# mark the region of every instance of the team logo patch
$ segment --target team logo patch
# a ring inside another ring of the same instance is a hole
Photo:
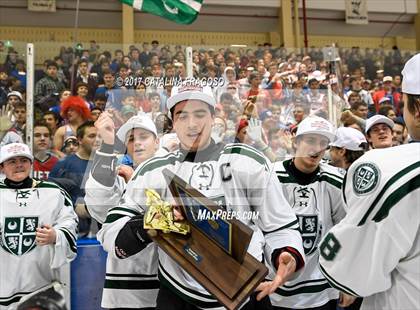
[[[36,229],[38,226],[38,217],[5,217],[3,226],[4,230],[0,239],[1,245],[3,249],[14,255],[19,256],[23,255],[29,252],[35,248]]]
[[[313,253],[317,248],[319,241],[321,233],[321,225],[319,225],[318,216],[316,215],[297,215],[300,227],[301,234],[303,242],[303,246],[305,253],[305,255],[309,255]]]
[[[379,170],[375,164],[371,163],[361,163],[355,170],[353,177],[353,189],[357,195],[361,195],[366,194],[374,190],[378,184],[380,176]]]
[[[201,163],[197,165],[195,165],[192,169],[192,174],[189,180],[189,183],[194,187],[199,189],[200,190],[209,190],[212,184],[214,176],[214,170],[212,165],[210,164]]]

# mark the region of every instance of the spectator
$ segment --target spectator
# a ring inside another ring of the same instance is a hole
[[[59,115],[51,111],[48,111],[43,114],[43,120],[49,129],[51,134],[51,137],[54,137],[56,131],[59,125]]]
[[[309,107],[308,105],[298,104],[296,105],[295,106],[293,112],[294,121],[292,125],[290,126],[290,130],[297,127],[309,114]]]
[[[36,122],[33,127],[33,150],[34,160],[33,167],[34,177],[38,179],[47,180],[49,173],[52,169],[54,165],[58,162],[58,158],[53,155],[51,150],[52,142],[52,137],[51,132],[49,128],[46,123],[40,122]]]
[[[131,118],[136,115],[138,111],[131,105],[124,105],[120,111],[121,117],[123,121],[123,123],[125,123]]]
[[[161,102],[159,94],[156,92],[152,93],[149,93],[148,98],[151,108],[148,114],[149,118],[150,117],[154,122],[156,117],[161,111]]]
[[[4,65],[4,66],[6,69],[7,74],[10,75],[12,71],[16,69],[16,63],[18,59],[18,52],[11,47],[8,50],[8,51]]]
[[[245,96],[245,98],[252,101],[257,104],[257,108],[259,113],[268,108],[271,107],[272,103],[271,97],[268,92],[268,91],[261,89],[261,75],[256,72],[252,72],[254,73],[250,74],[249,79],[250,89]]]
[[[122,85],[127,88],[132,88],[135,86],[127,82],[128,79],[127,78],[131,75],[131,71],[129,65],[128,65],[124,62],[119,68],[118,73],[116,78],[121,81],[122,81]],[[128,58],[129,57],[124,57],[124,60]]]
[[[8,75],[5,66],[0,66],[0,108],[4,105],[6,104],[7,98],[7,92],[8,94],[7,85]]]
[[[379,109],[378,113],[379,115],[383,115],[389,118],[395,122],[396,116],[395,112],[392,106],[388,104],[383,104]]]
[[[151,43],[152,47],[150,53],[155,55],[159,57],[161,56],[161,52],[159,46],[159,42],[157,40],[153,40]],[[179,58],[178,60],[180,61]]]
[[[49,111],[51,111],[59,115],[61,111],[61,106],[64,101],[73,94],[71,92],[69,89],[64,89],[59,95],[59,102],[58,104],[53,106],[50,109],[49,107]]]
[[[393,146],[397,146],[399,145],[406,144],[407,142],[407,136],[408,136],[407,132],[407,128],[402,118],[398,118],[393,122],[395,123],[393,129]]]
[[[319,115],[319,113],[324,112],[326,111],[327,105],[327,99],[326,92],[320,90],[320,84],[317,78],[311,78],[308,82],[308,84],[310,89],[308,94],[307,95],[307,100],[310,105],[310,115]]]
[[[365,90],[361,87],[361,82],[360,78],[352,77],[350,79],[351,88],[346,94],[347,98],[352,93],[358,93],[360,96],[361,100],[367,104],[369,106],[373,106],[374,103],[370,94],[370,93]]]
[[[48,99],[53,95],[58,96],[59,93],[65,89],[64,84],[58,80],[57,75],[58,65],[54,62],[50,61],[47,65],[47,76],[38,81],[35,86],[35,95],[34,93],[35,104],[39,105]]]
[[[62,105],[61,115],[66,122],[68,123],[58,128],[54,136],[54,151],[59,157],[63,157],[64,154],[60,151],[63,145],[65,139],[70,136],[77,136],[77,131],[79,126],[91,118],[91,114],[89,109],[83,99],[76,96],[72,96],[65,100]]]
[[[101,109],[103,111],[104,111],[106,107],[107,99],[105,95],[103,94],[96,94],[93,100],[94,107]]]
[[[140,60],[140,53],[139,49],[135,48],[131,50],[129,56],[130,56],[131,64],[130,69],[131,67],[131,71],[135,73],[142,68]]]
[[[88,95],[89,90],[88,89],[88,84],[83,82],[78,82],[76,86],[75,87],[76,92],[75,95],[76,95],[84,100],[89,109],[93,108],[94,105],[92,101],[89,100]]]
[[[150,59],[151,57],[149,48],[149,43],[145,42],[142,45],[142,49],[143,49],[140,55],[139,60],[143,68],[149,66]]]
[[[26,89],[26,66],[24,61],[19,59],[16,62],[16,64],[15,69],[11,71],[10,75],[13,76],[19,80],[22,88]]]
[[[355,129],[359,131],[364,134],[365,133],[366,121],[352,113],[350,110],[347,110],[342,112],[340,119],[341,122],[344,127],[350,127]]]
[[[113,72],[117,72],[117,71],[119,67],[122,63],[122,62],[124,55],[123,51],[119,49],[117,49],[116,51],[115,49],[114,55],[115,57],[110,66],[110,68]]]
[[[85,84],[87,87],[87,93],[84,97],[88,100],[86,101],[91,101],[94,97],[97,86],[97,79],[90,75],[89,70],[89,64],[87,60],[83,59],[78,63],[78,69],[75,75],[73,84],[74,86],[73,90],[73,94],[76,95],[78,90],[77,89],[77,85],[80,85],[81,82]]]
[[[64,141],[63,148],[62,146],[61,153],[62,151],[65,155],[69,155],[74,154],[77,152],[79,145],[79,143],[77,137],[73,136],[68,136]]]
[[[135,93],[135,97],[132,93],[130,96],[134,96],[133,99],[135,100],[135,104],[132,105],[139,111],[148,112],[152,111],[151,110],[151,105],[147,97],[147,91],[146,84],[142,82],[136,85]]]
[[[101,108],[97,107],[93,107],[91,110],[92,121],[94,121],[95,122],[99,117],[103,111]]]
[[[25,135],[26,113],[26,104],[20,100],[15,106],[12,113],[14,121],[11,128],[8,130],[1,141],[0,145],[3,145],[13,143],[24,143],[25,139]]]
[[[351,104],[350,109],[351,112],[358,117],[364,120],[366,120],[368,115],[368,106],[365,102],[361,101],[356,101]]]
[[[236,84],[237,84],[235,71],[233,67],[226,67],[222,76],[222,80],[221,81],[215,90],[216,98],[216,99],[219,103],[220,99],[220,98],[223,93],[227,92],[227,89],[228,85],[232,86]]]
[[[89,173],[88,165],[91,154],[99,147],[99,139],[97,139],[97,131],[92,121],[85,122],[77,128],[77,137],[79,144],[77,152],[67,156],[55,165],[49,175],[49,179],[58,184],[62,187],[67,190],[70,195],[75,206],[75,210],[80,219],[79,224],[79,236],[83,237],[87,236],[90,230],[90,225],[91,221],[86,209],[84,202],[85,190],[85,173]]]
[[[12,91],[7,94],[7,104],[9,107],[10,112],[14,112],[12,111],[16,108],[17,104],[24,102],[22,94],[18,91]],[[13,118],[12,119],[13,121]]]
[[[277,127],[278,128],[271,128],[268,132],[268,139],[270,142],[270,146],[272,151],[276,157],[276,161],[280,161],[291,158],[293,156],[294,152],[292,138],[292,136],[289,130],[282,129]]]
[[[55,58],[54,56],[54,61],[57,63],[58,67],[57,73],[57,77],[64,85],[68,85],[70,78],[70,74],[68,70],[68,68],[66,68],[63,61],[61,57],[57,56]]]
[[[393,91],[392,83],[394,79],[390,76],[385,76],[383,79],[383,84],[382,88],[376,91],[373,95],[373,100],[375,105],[375,109],[377,113],[378,112],[380,107],[380,100],[385,97],[389,98],[390,102],[395,108],[399,108],[399,106],[398,105],[401,99],[401,93]]]
[[[113,73],[109,70],[104,70],[103,73],[103,78],[104,84],[99,85],[97,89],[96,90],[95,95],[101,94],[105,95],[108,99],[112,101],[112,90],[117,89],[117,87],[114,82],[115,82],[115,78]]]

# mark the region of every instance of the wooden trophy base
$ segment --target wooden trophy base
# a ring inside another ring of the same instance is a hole
[[[263,281],[268,273],[267,267],[249,254],[245,254],[243,262],[240,263],[229,255],[222,249],[213,242],[209,242],[208,237],[195,227],[191,225],[191,233],[186,236],[174,233],[167,233],[157,232],[157,234],[151,234],[152,239],[173,259],[189,274],[229,310],[235,310],[250,296],[261,281]]]

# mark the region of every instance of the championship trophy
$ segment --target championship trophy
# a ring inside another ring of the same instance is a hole
[[[145,218],[145,228],[152,228],[152,220],[160,230],[149,229],[149,234],[153,240],[164,251],[223,305],[230,310],[238,309],[241,305],[252,293],[260,282],[264,280],[268,272],[267,267],[252,256],[246,252],[254,231],[237,219],[227,220],[213,215],[224,209],[216,203],[204,196],[197,190],[167,169],[163,173],[177,205],[181,210],[187,223],[178,223],[171,220],[166,221],[161,218],[154,219],[156,212],[168,217],[173,217],[171,206],[165,202],[161,203],[159,208],[149,208]],[[153,193],[149,191],[147,194],[149,198],[156,201]]]

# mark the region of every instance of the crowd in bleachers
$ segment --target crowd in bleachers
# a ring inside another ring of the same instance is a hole
[[[334,94],[333,103],[341,112],[347,110],[342,119],[344,126],[355,126],[364,129],[364,119],[377,113],[389,116],[402,124],[400,69],[411,53],[402,53],[395,47],[390,51],[375,49],[339,49],[339,62],[326,62],[323,49],[313,48],[304,53],[289,52],[284,48],[274,48],[266,42],[255,49],[241,49],[234,51],[228,48],[194,50],[192,59],[194,77],[218,82],[211,85],[218,104],[218,116],[223,120],[224,128],[223,138],[226,142],[241,139],[237,132],[246,122],[239,123],[244,114],[257,116],[263,123],[265,141],[271,143],[270,138],[274,136],[277,129],[281,129],[282,144],[288,144],[288,135],[306,115],[315,114],[328,118],[328,102],[327,85],[331,85]],[[112,109],[118,127],[132,116],[140,112],[148,113],[155,122],[157,115],[166,113],[166,101],[174,84],[187,78],[185,52],[181,46],[162,46],[156,41],[131,46],[127,55],[121,50],[101,51],[95,41],[91,41],[90,47],[85,49],[80,44],[73,48],[61,47],[58,56],[45,61],[42,68],[35,71],[35,120],[47,120],[51,131],[52,149],[55,156],[62,157],[65,138],[76,135],[77,127],[88,119],[95,120],[103,110]],[[2,144],[23,139],[25,118],[24,109],[26,82],[25,64],[13,47],[9,47],[3,64],[0,68],[0,107],[4,107],[12,123],[9,131],[3,139]],[[66,110],[62,110],[62,103],[70,96],[78,96],[89,106],[79,118],[69,120]],[[274,145],[275,153],[278,146]]]
[[[213,137],[216,141],[249,143],[259,147],[273,161],[284,159],[293,155],[293,136],[299,123],[307,116],[315,114],[330,120],[327,87],[331,86],[333,107],[338,111],[338,125],[354,127],[364,133],[366,119],[376,114],[381,114],[393,119],[400,134],[394,133],[394,145],[406,143],[408,138],[402,117],[401,88],[401,68],[411,54],[401,52],[395,47],[390,51],[375,49],[338,49],[339,58],[327,63],[325,49],[311,48],[305,53],[289,52],[284,48],[274,48],[267,43],[259,45],[256,49],[197,49],[193,51],[192,64],[194,77],[209,84],[217,101],[216,116]],[[61,47],[57,56],[44,62],[43,67],[35,71],[34,110],[36,125],[44,124],[49,130],[44,136],[47,149],[35,156],[41,164],[36,175],[46,178],[58,159],[76,152],[81,143],[77,133],[79,127],[87,121],[95,121],[105,109],[112,113],[116,129],[140,112],[145,113],[156,123],[161,140],[161,146],[173,150],[176,146],[176,137],[171,132],[171,120],[167,117],[166,102],[174,86],[187,78],[185,50],[180,46],[162,46],[156,41],[131,46],[128,55],[119,49],[112,51],[101,51],[95,41],[91,41],[90,47],[85,49],[80,44],[75,47]],[[26,103],[26,71],[25,62],[13,48],[9,47],[3,63],[0,67],[0,106],[2,110],[2,144],[25,141]],[[246,133],[251,117],[259,119],[262,139],[258,146]],[[132,160],[127,155],[126,162],[132,164]],[[39,148],[35,137],[35,151]],[[89,149],[84,157],[90,157]]]
[[[401,70],[411,53],[402,53],[395,47],[391,52],[375,49],[338,49],[338,56],[328,60],[328,50],[313,48],[300,52],[291,52],[284,48],[274,48],[268,42],[254,49],[206,48],[193,50],[192,65],[194,80],[211,87],[211,93],[216,101],[211,137],[215,144],[236,142],[252,145],[274,163],[296,156],[296,136],[300,123],[311,115],[335,122],[336,127],[352,127],[350,131],[337,130],[336,137],[324,159],[333,165],[345,169],[370,148],[386,148],[408,143],[410,138],[404,122],[401,86]],[[91,224],[95,209],[89,209],[85,200],[90,195],[85,190],[95,151],[99,149],[103,152],[112,143],[111,153],[118,153],[118,175],[128,182],[137,166],[154,155],[179,149],[179,140],[173,129],[171,114],[166,105],[174,88],[193,80],[188,76],[186,53],[182,46],[162,46],[156,41],[131,46],[127,55],[121,49],[103,52],[94,40],[86,50],[80,44],[76,48],[62,47],[58,56],[44,61],[42,68],[35,70],[33,144],[33,168],[35,178],[56,182],[69,193],[79,219],[78,237],[88,236],[96,231]],[[26,61],[10,46],[0,67],[0,146],[26,142]],[[138,150],[133,145],[134,137],[130,130],[138,127],[147,131],[139,136],[144,140]]]

